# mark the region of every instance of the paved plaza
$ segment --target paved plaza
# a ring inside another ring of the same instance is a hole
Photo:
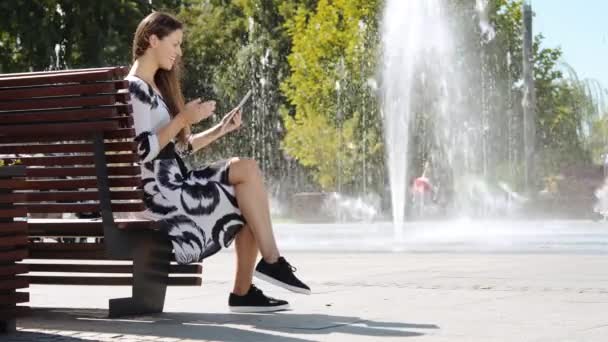
[[[339,225],[297,226],[277,225],[277,235],[289,261],[298,267],[298,274],[311,285],[314,293],[310,296],[294,294],[261,282],[256,282],[267,294],[290,301],[292,310],[273,314],[230,314],[227,307],[227,297],[232,285],[234,255],[232,250],[224,251],[205,262],[202,287],[173,287],[169,289],[164,314],[107,319],[107,299],[128,296],[130,289],[126,287],[46,286],[34,285],[29,288],[34,315],[19,321],[19,333],[1,336],[2,341],[280,341],[294,342],[315,341],[410,341],[448,342],[473,341],[541,342],[608,341],[608,225],[602,222],[563,222],[528,223],[496,224],[419,225],[409,228],[402,245],[392,243],[389,228]]]

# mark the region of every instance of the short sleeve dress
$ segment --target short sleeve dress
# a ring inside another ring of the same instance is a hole
[[[165,229],[173,246],[175,256],[178,263],[183,264],[198,262],[230,245],[245,222],[237,203],[234,187],[228,183],[229,164],[227,160],[220,161],[201,169],[191,170],[181,158],[188,154],[192,151],[191,146],[182,149],[174,140],[161,149],[157,135],[158,130],[170,122],[169,110],[162,97],[149,84],[135,76],[128,75],[129,84],[138,152],[141,162],[144,196],[144,201],[147,209],[136,216],[161,222],[161,228]]]

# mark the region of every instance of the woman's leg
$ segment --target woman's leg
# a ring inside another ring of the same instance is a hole
[[[248,225],[245,225],[236,236],[235,241],[235,246],[237,261],[236,275],[235,277],[233,293],[239,295],[245,295],[250,289],[252,282],[253,271],[258,253],[258,247],[252,231]]]
[[[233,158],[230,163],[229,182],[234,186],[239,207],[251,231],[264,260],[269,263],[273,263],[277,261],[280,255],[278,250],[273,231],[270,216],[268,197],[264,185],[262,174],[256,162],[250,159]]]
[[[235,241],[235,246],[237,257],[237,267],[234,288],[228,299],[228,303],[230,311],[239,313],[242,312],[270,312],[280,310],[289,309],[289,304],[287,301],[270,298],[265,295],[258,289],[254,289],[252,283],[253,269],[257,258],[258,248],[253,232],[248,225],[245,225],[236,236]]]
[[[311,294],[310,288],[296,277],[293,273],[295,270],[285,259],[281,258],[275,240],[270,218],[268,198],[261,173],[256,162],[252,160],[235,158],[231,162],[229,177],[229,181],[235,188],[238,204],[250,230],[252,236],[260,250],[263,258],[256,267],[256,277],[295,292],[306,294]],[[243,257],[242,263],[244,268],[253,271],[253,265],[248,263],[250,259]],[[242,244],[250,243],[244,234]],[[249,273],[243,275],[243,278],[249,281]],[[244,250],[249,247],[240,247]],[[241,281],[246,284],[245,280]]]

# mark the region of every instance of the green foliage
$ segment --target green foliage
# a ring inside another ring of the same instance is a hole
[[[244,128],[221,143],[212,146],[193,160],[197,164],[233,155],[255,157],[270,177],[287,181],[288,173],[310,173],[321,189],[351,192],[383,191],[385,175],[382,123],[374,81],[380,57],[378,28],[383,6],[383,0],[158,0],[152,2],[136,0],[15,0],[0,2],[0,11],[11,14],[0,22],[0,73],[130,64],[132,35],[138,22],[155,7],[175,13],[186,23],[184,92],[187,98],[201,97],[218,101],[218,114],[228,111],[249,88],[254,90],[253,100],[245,109]],[[485,142],[493,153],[486,158],[488,174],[499,179],[518,179],[522,163],[522,23],[521,0],[489,0],[488,20],[497,33],[493,40],[480,41],[479,19],[472,0],[451,0],[449,11],[455,26],[462,29],[455,44],[458,57],[472,62],[453,61],[467,78],[467,84],[479,85],[463,91],[468,107],[487,111],[488,135]],[[589,163],[592,155],[596,162],[607,146],[608,122],[597,100],[590,94],[588,82],[566,77],[561,70],[561,49],[544,47],[542,34],[534,40],[534,67],[537,109],[537,148],[542,176],[553,173],[571,163]],[[417,119],[424,130],[414,131],[414,145],[421,151],[414,161],[421,164],[426,155],[436,144],[432,135],[435,103],[427,103]],[[194,129],[201,130],[213,124],[213,120]]]
[[[538,34],[534,39],[533,45],[535,89],[536,95],[536,147],[540,178],[559,171],[563,167],[573,164],[589,163],[589,155],[584,149],[584,135],[581,125],[589,110],[589,98],[577,85],[570,82],[564,77],[561,66],[562,52],[560,48],[551,48],[543,47],[543,34]],[[502,80],[507,80],[504,90],[509,91],[514,88],[513,100],[511,104],[515,109],[515,121],[523,121],[520,104],[523,89],[515,86],[522,77],[522,21],[521,0],[494,0],[493,5],[494,13],[491,17],[495,25],[497,36],[495,40],[494,53],[504,57],[494,59],[501,70],[495,76]],[[519,143],[511,146],[520,152],[515,164],[519,165],[521,159],[523,146],[521,144],[522,139],[516,139]],[[510,65],[505,57],[510,56]],[[521,127],[516,130],[523,131]]]
[[[96,1],[92,0],[78,1],[72,0],[17,0],[0,2],[0,12],[11,14],[0,22],[0,73],[87,67],[95,67],[107,65],[128,65],[131,60],[130,56],[132,36],[138,22],[153,9],[147,1],[123,0]],[[177,8],[181,2],[177,0],[154,1],[155,8]]]
[[[608,111],[600,117],[595,119],[591,122],[590,131],[589,137],[587,141],[587,146],[592,156],[595,163],[600,164],[604,163],[606,157],[606,153],[608,153]]]
[[[286,176],[289,160],[285,158],[280,145],[285,130],[278,108],[289,108],[290,104],[280,91],[279,86],[289,72],[287,57],[291,50],[291,39],[287,33],[286,22],[301,8],[307,8],[312,1],[292,0],[288,1],[268,0],[241,0],[236,1],[188,1],[178,16],[187,24],[185,54],[187,70],[184,89],[188,97],[201,97],[218,101],[218,113],[223,113],[231,109],[249,88],[253,91],[252,101],[246,106],[244,114],[244,126],[239,132],[223,139],[222,143],[212,145],[202,154],[196,156],[194,163],[199,164],[232,155],[256,158],[268,178],[283,180]],[[195,130],[203,130],[220,119],[219,114],[215,120],[200,126]]]
[[[608,140],[606,125],[606,115],[608,111],[606,100],[608,96],[608,89],[604,88],[602,84],[595,80],[591,79],[580,79],[575,70],[563,62],[567,77],[565,82],[567,87],[572,90],[572,94],[573,99],[567,103],[573,105],[571,110],[577,112],[577,117],[580,121],[579,126],[579,134],[582,138],[581,146],[592,161],[597,164],[604,164],[604,156],[607,152]]]
[[[381,123],[378,113],[376,100],[367,86],[368,79],[374,75],[377,60],[378,42],[377,17],[380,5],[379,1],[320,0],[315,12],[300,10],[290,24],[289,31],[293,40],[293,50],[288,60],[291,67],[291,74],[281,88],[295,107],[295,114],[285,111],[283,117],[287,130],[284,144],[285,150],[303,165],[310,168],[321,187],[327,190],[334,190],[344,185],[349,187],[362,180],[365,185],[371,164],[382,161],[381,136],[378,131]],[[361,166],[361,159],[365,159],[370,164]],[[376,170],[381,165],[375,164]]]

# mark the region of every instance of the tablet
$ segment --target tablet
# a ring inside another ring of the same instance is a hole
[[[238,111],[238,110],[242,109],[242,108],[246,103],[248,101],[252,94],[252,90],[249,90],[242,99],[239,104],[235,107],[234,111]]]

